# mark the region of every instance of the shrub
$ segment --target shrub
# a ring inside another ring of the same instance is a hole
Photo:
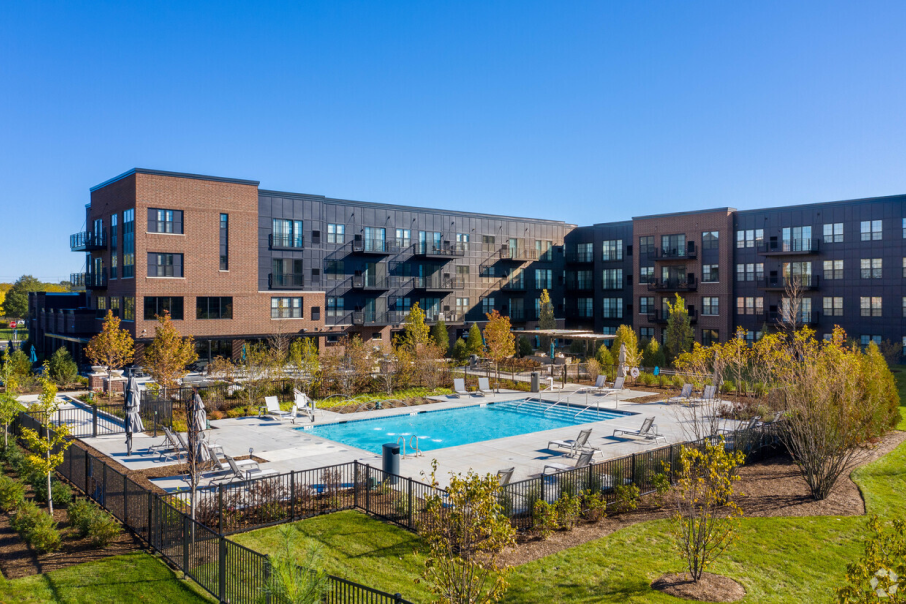
[[[92,545],[101,548],[105,547],[121,533],[121,527],[110,514],[102,510],[96,508],[94,513],[89,518],[86,532]]]
[[[615,504],[618,512],[622,512],[631,511],[637,509],[640,498],[640,492],[638,487],[633,484],[617,485],[615,489],[616,497]]]
[[[7,476],[0,476],[0,508],[7,513],[17,508],[18,505],[24,502],[25,489],[23,485],[17,481]]]
[[[55,382],[59,384],[69,384],[73,382],[78,374],[78,368],[66,348],[60,347],[53,354],[48,364],[48,376]]]
[[[662,374],[657,377],[658,381],[658,385],[663,388],[667,388],[671,384],[672,380],[667,376]]]
[[[542,539],[548,539],[558,526],[556,508],[545,501],[539,499],[534,502],[533,511],[533,531]]]
[[[727,394],[736,391],[736,386],[733,380],[729,379],[725,379],[722,383],[720,389],[721,393]]]
[[[658,473],[653,478],[652,483],[655,489],[655,499],[658,506],[663,506],[663,497],[668,492],[671,487],[669,477],[664,473]]]
[[[91,518],[95,515],[98,510],[97,506],[86,499],[78,499],[71,504],[67,510],[71,527],[75,528],[81,537],[87,536]]]
[[[54,478],[52,481],[52,490],[53,504],[56,506],[67,506],[72,502],[73,496],[72,490],[69,485]],[[47,492],[46,477],[42,477],[42,480],[37,484],[33,484],[35,500],[44,503],[47,501]]]
[[[41,517],[50,518],[49,515],[40,510],[32,501],[24,501],[18,505],[10,518],[10,524],[13,529],[24,536],[39,522]]]
[[[228,410],[227,413],[227,418],[237,418],[242,417],[246,415],[246,408],[242,406],[234,407]]]
[[[644,386],[652,386],[655,382],[656,377],[651,374],[646,372],[642,372],[639,377],[639,383]]]
[[[25,536],[26,540],[40,553],[48,553],[56,551],[60,548],[62,541],[60,533],[52,519],[48,514],[41,514],[41,519]]]
[[[582,509],[581,513],[584,518],[592,522],[597,522],[606,516],[606,500],[604,494],[600,492],[596,492],[589,490],[582,495]]]
[[[572,496],[568,493],[564,493],[554,506],[555,507],[556,519],[558,527],[565,530],[570,531],[578,524],[579,519],[582,509],[582,499],[578,497]]]
[[[679,389],[682,389],[685,384],[685,380],[682,376],[678,375],[674,375],[673,378],[673,386]]]

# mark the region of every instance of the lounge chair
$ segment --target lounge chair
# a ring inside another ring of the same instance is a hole
[[[717,388],[714,386],[709,385],[704,387],[703,394],[699,397],[694,397],[687,400],[682,404],[688,405],[705,404],[714,401]]]
[[[486,376],[485,378],[478,378],[478,392],[482,396],[493,393],[491,388],[489,384],[489,380]]]
[[[548,469],[552,469],[555,472],[565,471],[575,469],[583,468],[589,466],[595,451],[585,451],[581,453],[574,466],[570,466],[565,464],[555,463],[551,463],[544,466],[543,474],[548,474]]]
[[[230,472],[225,477],[231,482],[235,480],[250,480],[276,474],[276,471],[271,469],[260,469],[257,463],[252,460],[252,464],[248,464],[244,467],[240,467],[237,461],[228,455],[223,454],[228,464]]]
[[[727,428],[718,430],[718,435],[732,435],[741,432],[748,431],[753,429],[759,424],[761,420],[761,416],[753,416],[745,425],[734,428]]]
[[[206,449],[209,457],[212,462],[214,470],[222,472],[230,471],[231,469],[227,461],[221,445],[211,445],[205,441],[202,441],[202,447]],[[246,460],[234,460],[235,464],[241,469],[245,467],[258,466],[257,462],[251,459]]]
[[[602,375],[598,375],[595,384],[592,386],[581,386],[575,390],[575,394],[581,394],[596,393],[606,388],[606,376]]]
[[[756,427],[763,428],[768,428],[773,426],[779,422],[783,416],[784,411],[780,410],[775,412],[773,418],[767,422],[761,421],[756,424]]]
[[[297,390],[294,390],[294,397],[295,403],[291,412],[293,423],[295,423],[295,418],[296,414],[306,414],[313,423],[315,421],[314,412],[314,404],[305,394]]]
[[[499,470],[497,474],[499,485],[503,486],[507,485],[510,481],[513,475],[515,468],[511,467],[506,469]]]
[[[646,417],[640,429],[636,430],[628,429],[615,429],[612,436],[629,436],[638,437],[647,440],[652,440],[656,441],[661,440],[667,441],[665,437],[657,434],[656,427],[654,423],[656,417]]]
[[[471,396],[472,394],[466,389],[465,382],[464,378],[454,378],[453,396],[458,398],[462,395]]]
[[[263,415],[273,415],[278,417],[281,421],[291,415],[292,412],[282,411],[279,406],[279,402],[277,396],[265,397],[265,405],[259,407],[259,418]]]
[[[569,449],[569,455],[577,453],[587,447],[587,442],[592,431],[591,429],[581,430],[576,439],[558,440],[550,441],[547,447],[548,449],[552,449],[555,447]]]
[[[167,458],[174,457],[178,461],[180,456],[185,453],[187,449],[181,444],[181,440],[177,439],[167,426],[163,427],[164,435],[164,441],[160,444],[152,446],[148,449],[150,453],[159,453],[162,458]]]
[[[667,404],[674,403],[682,403],[687,402],[690,398],[692,394],[692,383],[687,383],[683,385],[683,386],[680,394],[667,400]]]
[[[625,378],[621,376],[616,378],[611,388],[606,388],[606,387],[597,389],[596,393],[608,395],[614,393],[621,391],[623,389]]]

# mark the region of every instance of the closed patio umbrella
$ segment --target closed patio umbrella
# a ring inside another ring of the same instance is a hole
[[[626,361],[626,348],[624,343],[621,343],[618,359],[617,377],[625,377],[625,373],[624,368]]]
[[[207,461],[206,451],[201,445],[203,434],[207,426],[207,419],[205,407],[202,399],[196,388],[194,395],[192,425],[190,428],[196,432],[197,436],[196,440],[197,446],[196,458],[202,461]]]
[[[140,394],[135,377],[130,377],[127,383],[126,389],[125,406],[125,423],[127,452],[127,456],[131,455],[132,443],[132,437],[135,432],[141,432],[145,430],[139,413],[140,409]]]
[[[37,358],[35,348],[33,344],[31,347],[30,358],[30,362],[33,363],[37,363],[38,359]]]
[[[716,388],[715,395],[719,394],[722,378],[721,372],[719,370],[719,358],[718,353],[715,352],[714,363],[714,371],[712,377],[712,383]]]

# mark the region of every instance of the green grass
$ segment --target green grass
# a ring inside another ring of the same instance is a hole
[[[337,397],[316,400],[316,406],[319,408],[329,408],[339,406],[354,405],[391,399],[400,399],[404,400],[418,397],[435,396],[441,396],[451,394],[452,390],[448,388],[438,388],[433,390],[417,387],[393,391],[391,397],[384,393],[362,394],[347,400]]]
[[[900,411],[901,419],[896,429],[906,431],[906,368],[899,366],[892,366],[891,370],[896,380],[900,398]]]
[[[737,580],[748,590],[744,602],[832,602],[834,588],[839,586],[846,568],[862,551],[866,517],[827,517],[741,519],[740,539],[711,570]],[[513,569],[505,602],[523,603],[546,602],[675,602],[679,601],[649,588],[650,583],[664,572],[682,571],[682,564],[672,552],[667,520],[636,524],[609,535]],[[419,558],[411,552],[422,544],[416,536],[356,512],[343,512],[295,523],[306,544],[322,544],[327,571],[420,602],[428,600],[426,587],[415,583],[423,567]],[[886,456],[854,472],[853,478],[863,491],[868,511],[888,518],[901,513],[906,488],[906,443]],[[237,536],[235,540],[263,553],[275,551],[278,540],[277,529],[269,528]]]
[[[0,602],[40,603],[53,602],[65,603],[98,604],[133,602],[142,602],[167,604],[175,602],[190,604],[213,602],[199,588],[179,578],[163,563],[147,553],[137,552],[72,566],[47,573],[11,580],[0,577]]]

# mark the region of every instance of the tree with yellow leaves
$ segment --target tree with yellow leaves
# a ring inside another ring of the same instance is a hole
[[[165,311],[157,317],[158,324],[155,328],[155,338],[145,351],[145,364],[154,380],[164,388],[171,388],[176,387],[178,380],[188,373],[186,367],[198,358],[195,350],[194,341],[192,336],[182,337],[172,322],[169,313]]]
[[[109,309],[102,326],[102,331],[94,336],[87,345],[85,349],[85,354],[94,365],[106,367],[108,372],[120,369],[133,361],[134,349],[134,342],[130,333],[120,327],[121,320]]]
[[[515,354],[515,341],[509,317],[500,315],[496,309],[486,314],[488,321],[484,329],[484,338],[489,358],[495,362],[495,370],[497,381],[496,388],[499,392],[499,363]]]

